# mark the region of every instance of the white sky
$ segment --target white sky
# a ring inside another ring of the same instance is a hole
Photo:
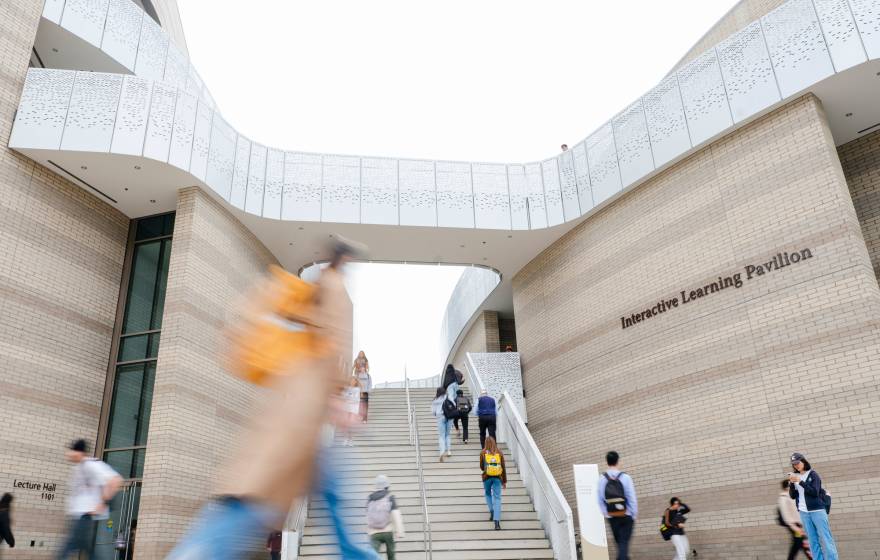
[[[452,0],[428,2],[421,0],[250,0],[246,1],[178,0],[190,55],[230,125],[258,142],[282,149],[333,153],[480,161],[523,162],[555,156],[561,143],[575,144],[655,85],[698,39],[734,5],[737,0]],[[353,290],[357,316],[355,346],[365,349],[377,380],[402,378],[402,360],[409,360],[411,377],[431,376],[440,366],[437,349],[441,316],[459,272],[446,268],[421,269],[379,266],[358,270]]]

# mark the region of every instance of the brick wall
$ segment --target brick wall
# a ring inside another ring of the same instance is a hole
[[[64,460],[63,451],[72,439],[82,437],[95,444],[126,245],[128,220],[123,214],[78,187],[6,148],[43,3],[35,0],[5,0],[0,3],[0,141],[0,427],[0,493],[10,491],[14,494],[13,529],[19,545],[10,558],[49,559],[65,528],[64,512],[69,466]],[[42,499],[42,492],[13,488],[14,480],[58,483],[53,501]]]
[[[862,230],[875,273],[880,277],[880,130],[861,138],[850,142],[840,147],[838,152]]]
[[[251,400],[259,390],[231,376],[221,366],[220,353],[224,328],[230,311],[238,300],[276,258],[232,215],[203,191],[194,187],[180,190],[176,214],[162,333],[153,398],[136,547],[140,558],[162,558],[185,531],[194,515],[211,491],[215,469],[233,444],[235,434],[245,422]]]
[[[880,444],[880,293],[850,195],[819,101],[806,95],[703,149],[612,204],[560,239],[521,271],[513,280],[515,310],[531,431],[570,502],[575,503],[571,464],[601,463],[607,450],[617,449],[638,486],[642,516],[636,528],[633,558],[655,558],[671,554],[672,547],[657,534],[657,521],[670,497],[676,494],[692,506],[689,535],[701,558],[784,559],[787,536],[775,522],[775,502],[791,451],[803,451],[824,478],[835,500],[832,524],[843,558],[869,560],[880,550],[880,492],[873,483]],[[753,279],[623,329],[620,318],[738,271],[753,263],[767,262],[774,254],[810,248],[813,258]]]
[[[461,371],[465,371],[466,353],[500,352],[499,323],[498,313],[494,311],[482,311],[464,337],[452,360],[453,366]]]

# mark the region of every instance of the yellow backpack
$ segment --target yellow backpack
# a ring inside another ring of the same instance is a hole
[[[267,384],[273,375],[283,375],[295,369],[291,366],[298,360],[320,357],[326,355],[329,345],[321,335],[316,324],[317,286],[308,282],[276,266],[272,266],[267,280],[251,293],[246,307],[240,319],[230,329],[227,351],[228,365],[231,371],[249,382],[261,385]]]
[[[501,456],[499,453],[491,454],[486,452],[484,456],[485,470],[486,475],[496,477],[501,476],[503,472],[503,468],[501,464]]]

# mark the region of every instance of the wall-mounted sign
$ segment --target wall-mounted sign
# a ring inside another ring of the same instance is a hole
[[[621,329],[626,329],[656,316],[730,288],[737,289],[743,287],[744,283],[809,259],[814,256],[809,248],[790,253],[786,252],[779,253],[765,262],[748,264],[739,272],[725,276],[719,275],[717,279],[702,286],[687,290],[682,290],[676,295],[662,299],[649,308],[632,313],[627,317],[620,317]]]
[[[48,501],[52,501],[54,500],[57,487],[57,483],[53,482],[35,481],[19,480],[15,479],[13,482],[13,489],[33,491],[34,492],[40,492],[42,500]]]

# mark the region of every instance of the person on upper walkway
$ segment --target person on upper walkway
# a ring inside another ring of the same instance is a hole
[[[480,456],[480,467],[482,471],[482,477],[486,502],[490,513],[489,521],[494,521],[494,530],[500,530],[502,495],[502,490],[506,489],[507,479],[506,467],[503,454],[498,447],[494,437],[488,437]]]
[[[609,451],[606,456],[607,469],[603,476],[599,478],[597,488],[597,498],[601,512],[605,515],[611,528],[614,539],[617,545],[617,560],[629,560],[629,545],[632,535],[635,521],[638,515],[638,504],[633,480],[629,475],[621,470],[619,454],[615,451]]]
[[[496,422],[497,418],[496,403],[494,399],[488,395],[487,389],[482,389],[477,405],[478,424],[479,430],[481,447],[485,448],[487,435],[494,439],[496,436]]]

